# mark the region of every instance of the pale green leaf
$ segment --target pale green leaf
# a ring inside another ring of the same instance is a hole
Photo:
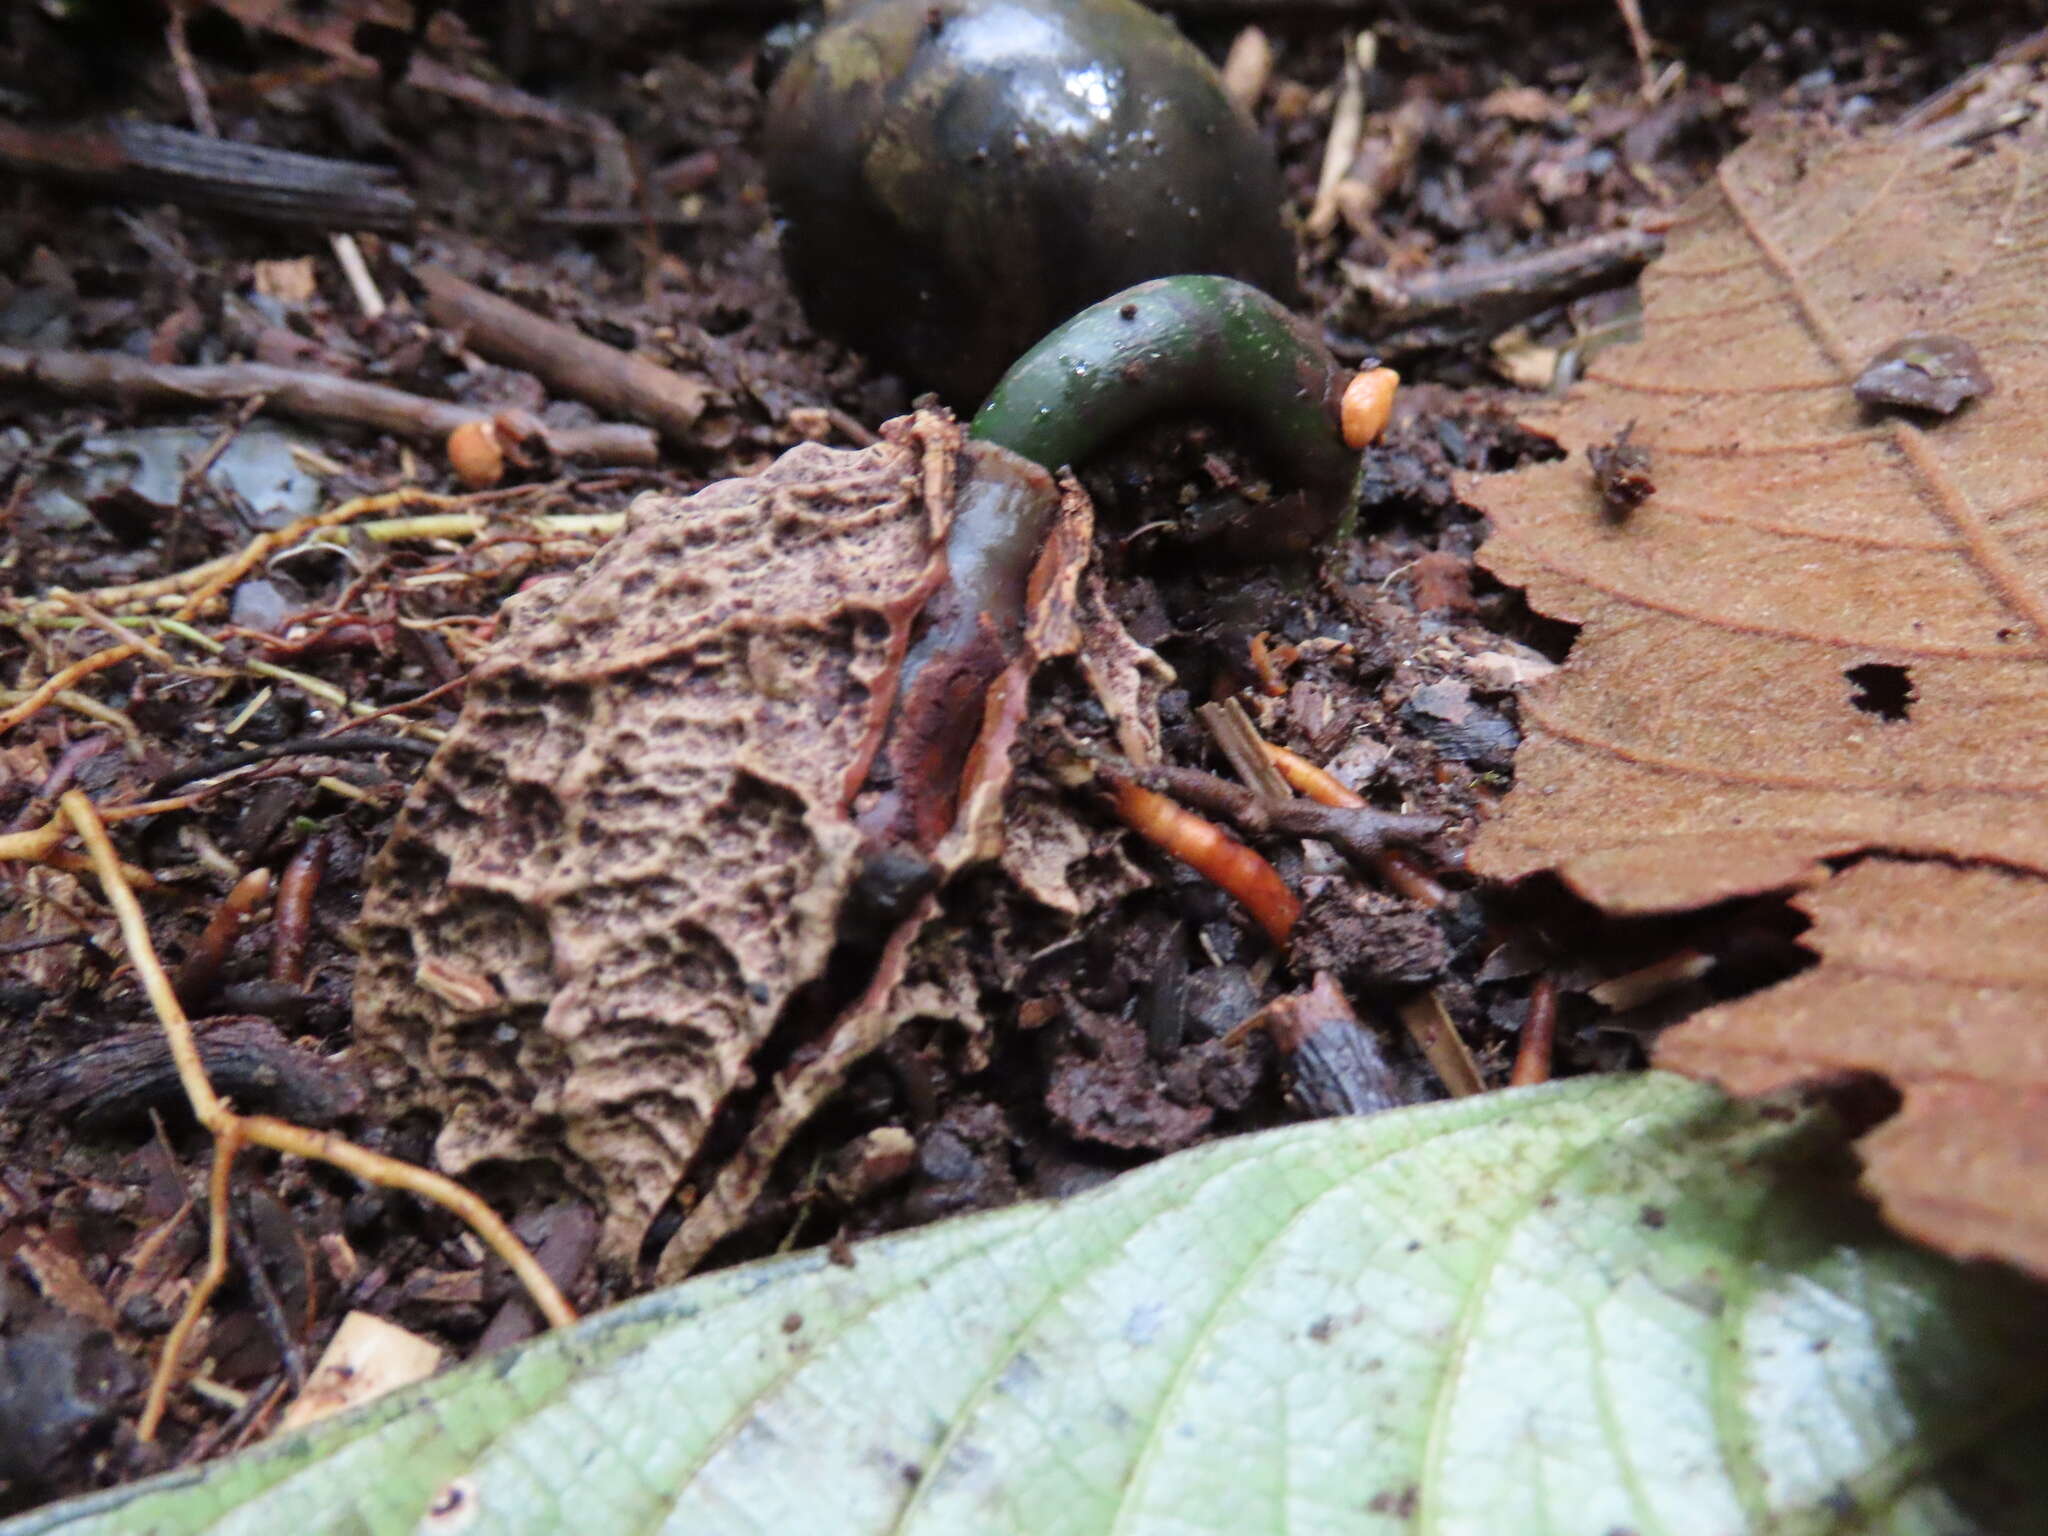
[[[816,1252],[708,1276],[226,1462],[26,1517],[0,1534],[400,1532],[1246,1532],[1608,1533],[2009,1532],[2048,1530],[2048,1314],[2040,1291],[2002,1272],[1962,1267],[1884,1236],[1845,1192],[1852,1171],[1827,1121],[1741,1106],[1671,1076],[1599,1078],[1225,1141],[1151,1166],[1068,1203],[1021,1207],[861,1245],[849,1267]]]

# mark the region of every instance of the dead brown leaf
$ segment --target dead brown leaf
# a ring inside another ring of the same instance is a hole
[[[1994,1254],[2048,1274],[2048,1049],[2038,1012],[2048,970],[2048,493],[2037,405],[2048,385],[2048,286],[2039,281],[2048,229],[2039,123],[1962,153],[1879,139],[1826,150],[1778,141],[1737,153],[1677,219],[1667,256],[1644,276],[1646,342],[1601,354],[1578,395],[1547,423],[1571,456],[1468,488],[1497,528],[1480,561],[1544,611],[1584,626],[1568,666],[1526,694],[1517,787],[1475,850],[1475,867],[1506,879],[1549,868],[1610,911],[1676,910],[1746,893],[1805,886],[1822,965],[1789,983],[1696,1019],[1665,1037],[1659,1061],[1747,1092],[1857,1067],[1886,1074],[1905,1107],[1866,1143],[1870,1183],[1898,1225],[1959,1254]],[[1906,337],[1959,337],[1977,350],[1992,389],[1951,417],[1867,408],[1851,392],[1865,365]],[[1625,521],[1607,515],[1587,455],[1633,426],[1655,489]]]

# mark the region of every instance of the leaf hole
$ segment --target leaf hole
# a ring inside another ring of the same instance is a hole
[[[1867,663],[1846,670],[1843,674],[1854,690],[1850,702],[1858,709],[1887,721],[1904,721],[1908,719],[1911,705],[1919,699],[1909,668],[1895,664]]]

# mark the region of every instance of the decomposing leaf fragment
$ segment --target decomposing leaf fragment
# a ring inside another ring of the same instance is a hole
[[[1990,1253],[2048,1273],[2048,1041],[2037,1010],[2048,979],[2048,658],[2048,481],[2034,405],[2048,390],[2048,290],[2038,280],[2048,233],[2041,127],[2035,123],[1960,156],[1893,138],[1820,149],[1766,141],[1734,155],[1678,218],[1667,256],[1644,276],[1645,342],[1601,354],[1580,392],[1547,423],[1570,456],[1468,488],[1496,525],[1480,561],[1546,612],[1583,626],[1568,666],[1526,693],[1516,789],[1475,850],[1475,867],[1505,879],[1547,868],[1611,911],[1678,910],[1744,894],[1805,886],[1821,965],[1790,982],[1681,1027],[1664,1039],[1659,1060],[1751,1091],[1852,1069],[1885,1073],[1904,1096],[1900,1113],[1867,1142],[1870,1183],[1900,1226],[1960,1253]],[[1902,338],[1953,338],[1986,391],[1954,416],[1868,410],[1855,387],[1868,364]],[[1620,526],[1593,514],[1602,497],[1586,454],[1630,424],[1657,462],[1657,494]],[[1994,942],[2009,923],[2038,936],[2027,944]]]
[[[1882,350],[1857,378],[1852,390],[1859,401],[1873,407],[1894,406],[1951,415],[1970,400],[1990,391],[1992,384],[1974,348],[1968,342],[1954,336],[1920,335],[1905,337]]]

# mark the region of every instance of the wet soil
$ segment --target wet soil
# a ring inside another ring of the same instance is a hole
[[[1480,892],[1460,871],[1462,848],[1512,780],[1517,690],[1571,643],[1471,563],[1485,530],[1450,479],[1547,451],[1513,416],[1577,341],[1627,333],[1627,282],[1501,310],[1473,302],[1396,315],[1361,273],[1409,286],[1445,269],[1660,225],[1721,155],[1770,120],[1881,125],[2044,21],[2038,3],[1877,7],[1769,1],[1646,11],[1659,46],[1650,91],[1615,10],[1594,0],[1540,7],[1411,4],[1377,24],[1363,150],[1324,219],[1308,232],[1354,25],[1340,12],[1203,4],[1186,26],[1219,61],[1255,15],[1274,49],[1255,107],[1282,160],[1310,307],[1343,357],[1390,356],[1408,381],[1387,437],[1368,453],[1354,535],[1275,559],[1287,489],[1223,423],[1164,423],[1084,470],[1102,518],[1098,555],[1124,625],[1178,674],[1162,703],[1168,762],[1226,772],[1196,710],[1235,697],[1269,737],[1330,768],[1379,807],[1442,816],[1446,832],[1371,880],[1316,842],[1262,841],[1310,909],[1293,975],[1218,889],[1126,835],[1091,801],[1108,915],[1072,933],[979,876],[953,900],[990,913],[986,1048],[909,1032],[854,1075],[718,1263],[1087,1187],[1144,1158],[1289,1117],[1418,1101],[1446,1091],[1396,1020],[1419,997],[1441,1003],[1489,1084],[1505,1082],[1539,975],[1561,994],[1556,1074],[1632,1066],[1660,1023],[1798,965],[1793,922],[1769,903],[1617,928],[1548,891]],[[412,226],[358,242],[386,312],[368,316],[323,234],[47,177],[0,177],[0,345],[106,350],[173,364],[255,358],[585,426],[598,416],[428,321],[408,271],[427,260],[710,386],[692,435],[644,467],[514,466],[498,504],[517,519],[620,511],[634,496],[752,472],[798,440],[856,441],[917,391],[811,331],[782,277],[757,148],[769,21],[756,9],[642,3],[557,27],[544,7],[447,6],[425,32],[424,54],[483,88],[464,97],[341,74],[306,49],[208,10],[189,33],[210,105],[230,138],[388,165],[419,203]],[[115,827],[121,858],[157,881],[143,896],[154,942],[208,1026],[208,1067],[239,1107],[334,1126],[380,1151],[427,1160],[433,1127],[382,1115],[350,1073],[350,924],[366,867],[507,593],[590,553],[590,532],[519,521],[488,538],[312,541],[274,555],[186,642],[111,668],[0,737],[0,833],[38,827],[67,787],[109,806],[201,790],[187,807]],[[227,1451],[265,1433],[347,1311],[375,1311],[468,1358],[531,1334],[532,1311],[453,1219],[318,1166],[245,1153],[232,1202],[235,1266],[158,1442],[133,1431],[147,1370],[204,1261],[206,1141],[185,1109],[136,976],[89,875],[18,861],[0,877],[0,1513]],[[371,432],[215,408],[147,410],[66,402],[29,384],[0,393],[0,682],[23,688],[94,645],[95,615],[48,599],[187,571],[306,511],[401,487],[465,494],[439,449]],[[16,7],[0,24],[0,118],[62,131],[118,116],[181,124],[187,108],[154,6]],[[508,1174],[478,1181],[581,1308],[617,1300],[638,1282],[592,1264],[593,1214],[557,1189]],[[1239,1028],[1318,969],[1336,974],[1361,1023],[1340,1049]],[[201,937],[239,879],[260,868],[299,884],[221,944]],[[1100,711],[1075,675],[1041,680],[1045,739],[1103,733]],[[553,122],[510,110],[512,89],[559,109]],[[317,738],[371,711],[344,753]]]

